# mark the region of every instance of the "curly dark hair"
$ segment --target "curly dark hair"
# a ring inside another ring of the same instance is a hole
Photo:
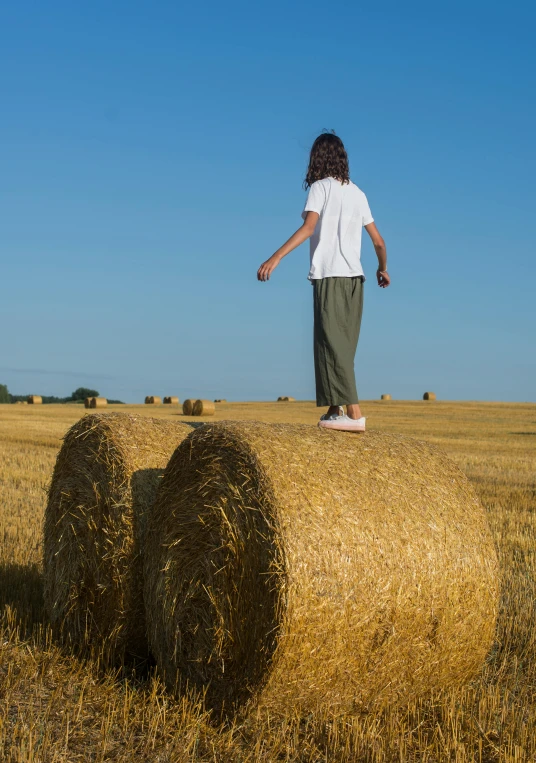
[[[316,138],[311,149],[309,163],[304,183],[305,189],[309,188],[316,181],[329,177],[333,177],[343,183],[349,183],[349,166],[348,157],[342,141],[333,131],[329,132],[324,132]]]

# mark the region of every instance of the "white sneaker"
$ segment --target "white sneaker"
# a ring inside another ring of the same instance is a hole
[[[356,420],[351,418],[345,414],[340,415],[323,416],[318,423],[318,427],[342,431],[364,432],[365,428],[366,418],[362,417]]]
[[[340,416],[344,416],[344,409],[340,406],[338,407],[339,413],[337,414],[324,414],[320,417],[320,421],[325,421],[332,420]]]

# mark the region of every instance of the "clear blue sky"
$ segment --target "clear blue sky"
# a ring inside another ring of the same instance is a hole
[[[255,281],[256,268],[298,227],[305,196],[302,185],[310,143],[323,128],[334,128],[348,147],[352,179],[367,193],[375,220],[387,243],[392,286],[385,291],[374,286],[375,256],[367,236],[362,255],[367,279],[364,320],[356,364],[360,397],[418,398],[429,388],[445,399],[536,401],[535,304],[535,160],[536,12],[534,3],[452,2],[212,2],[28,2],[21,0],[0,6],[0,379],[13,393],[67,394],[80,385],[97,387],[101,394],[139,403],[146,394],[261,399],[284,394],[313,399],[311,286],[307,283],[308,244],[286,258],[268,285]]]

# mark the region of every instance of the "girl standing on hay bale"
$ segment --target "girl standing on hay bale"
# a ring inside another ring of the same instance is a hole
[[[362,315],[364,274],[361,264],[361,235],[363,226],[370,236],[378,258],[377,283],[382,289],[389,286],[390,278],[387,272],[386,246],[374,222],[365,194],[350,180],[348,157],[341,139],[333,132],[321,134],[313,144],[304,186],[310,190],[302,215],[304,223],[281,248],[259,267],[257,274],[258,281],[267,281],[283,258],[310,237],[310,269],[308,277],[314,287],[314,352],[317,406],[330,406],[319,422],[320,427],[349,431],[365,431],[365,419],[361,414],[355,380],[354,363]],[[343,405],[348,408],[345,415]]]

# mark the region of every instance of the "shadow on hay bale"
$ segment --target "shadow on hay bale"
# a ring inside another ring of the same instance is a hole
[[[142,571],[140,551],[143,544],[146,515],[153,501],[164,469],[175,448],[192,430],[188,425],[121,413],[97,414],[82,418],[67,432],[54,469],[45,516],[44,541],[44,587],[45,607],[55,635],[65,643],[81,648],[98,649],[106,663],[121,660],[128,655],[143,657],[148,653],[142,596]]]
[[[170,689],[181,681],[205,693],[208,706],[225,715],[253,704],[276,712],[298,706],[303,712],[322,710],[334,713],[367,709],[469,681],[479,672],[492,641],[498,604],[498,561],[484,511],[468,479],[442,452],[427,444],[396,435],[372,432],[359,437],[302,425],[271,425],[254,422],[226,422],[200,427],[173,453],[149,519],[145,548],[145,598],[150,645]]]

